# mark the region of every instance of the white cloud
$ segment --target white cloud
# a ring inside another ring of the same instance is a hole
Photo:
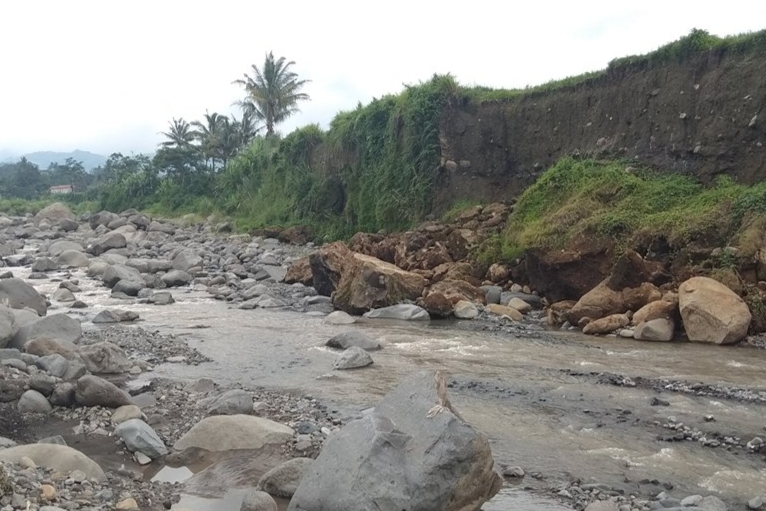
[[[85,149],[103,153],[152,151],[171,117],[199,118],[206,110],[228,112],[241,93],[232,83],[270,50],[296,61],[296,72],[313,81],[307,89],[314,100],[280,129],[284,132],[311,121],[326,125],[336,112],[401,89],[402,84],[428,79],[434,73],[452,72],[462,83],[506,87],[521,87],[604,67],[614,57],[647,52],[698,27],[720,35],[763,29],[759,25],[766,17],[766,3],[749,0],[729,0],[725,5],[647,0],[638,4],[612,1],[548,2],[526,3],[477,0],[470,2],[399,0],[378,3],[342,1],[249,2],[222,0],[197,5],[190,2],[145,0],[127,2],[34,0],[0,3],[0,47],[4,48],[0,84],[0,151],[62,150]]]

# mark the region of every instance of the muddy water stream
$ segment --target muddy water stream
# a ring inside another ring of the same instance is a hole
[[[706,431],[741,436],[744,441],[766,434],[766,406],[664,391],[661,395],[671,406],[650,406],[654,390],[598,384],[595,379],[570,374],[574,372],[610,372],[633,377],[665,378],[766,390],[766,351],[742,347],[723,347],[684,343],[651,343],[550,332],[531,332],[521,335],[485,333],[453,322],[407,323],[378,320],[362,321],[351,327],[327,325],[321,318],[295,312],[261,309],[246,311],[208,297],[207,293],[173,290],[177,304],[162,307],[115,300],[99,285],[83,277],[81,298],[94,306],[87,315],[106,307],[134,310],[141,315],[140,327],[183,336],[193,346],[214,361],[196,366],[169,363],[156,368],[152,375],[184,379],[210,377],[224,384],[240,383],[309,394],[330,404],[345,419],[372,405],[407,374],[420,369],[446,370],[455,386],[450,390],[452,402],[467,420],[490,438],[495,459],[500,464],[521,466],[529,474],[539,473],[548,487],[573,479],[632,487],[647,479],[674,484],[676,495],[716,493],[727,499],[740,501],[766,492],[766,466],[763,457],[723,448],[706,448],[695,442],[659,442],[656,437],[669,432],[653,422],[667,422],[668,416]],[[336,354],[322,345],[333,334],[352,327],[361,329],[384,344],[384,349],[372,354],[376,364],[364,370],[338,372],[331,369]],[[495,511],[515,509],[552,509],[558,505],[515,488],[507,488],[484,508]],[[34,283],[43,292],[51,292],[56,284]],[[528,476],[522,485],[541,483]],[[715,422],[704,422],[705,415],[714,415]],[[220,500],[214,509],[228,509]],[[198,503],[191,509],[207,509]]]

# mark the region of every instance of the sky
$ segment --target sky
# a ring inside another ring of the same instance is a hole
[[[172,118],[199,119],[206,112],[239,113],[232,104],[243,96],[241,88],[231,82],[261,63],[268,51],[296,62],[293,70],[310,82],[305,90],[313,100],[302,105],[302,111],[278,127],[283,134],[311,122],[326,127],[336,113],[429,78],[435,73],[451,73],[461,84],[513,89],[604,68],[612,58],[648,52],[699,27],[719,36],[766,28],[766,2],[761,0],[706,2],[673,0],[632,2],[592,0],[523,2],[472,0],[468,2],[419,0],[345,1],[340,0],[275,2],[217,0],[213,2],[121,0],[26,0],[0,2],[0,157],[40,150],[69,151],[79,149],[104,154],[153,152]]]

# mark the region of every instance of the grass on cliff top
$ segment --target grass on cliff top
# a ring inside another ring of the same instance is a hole
[[[649,53],[616,58],[610,61],[606,69],[588,72],[578,75],[550,81],[546,83],[521,89],[493,89],[481,86],[460,88],[464,98],[481,102],[499,102],[508,101],[526,94],[546,92],[579,85],[627,67],[641,65],[651,66],[672,63],[684,62],[698,54],[711,51],[723,51],[735,54],[742,54],[759,51],[766,51],[766,30],[719,37],[699,29],[693,29],[690,33]]]
[[[711,187],[704,186],[690,177],[676,174],[659,174],[650,170],[633,167],[626,163],[564,158],[544,173],[539,180],[521,195],[510,217],[507,228],[502,237],[486,245],[481,258],[489,260],[511,260],[529,249],[547,249],[564,248],[573,240],[615,241],[618,246],[626,246],[659,237],[664,237],[673,248],[698,240],[708,243],[733,243],[746,252],[753,252],[760,244],[760,232],[766,218],[766,182],[750,187],[738,184],[726,177],[720,178]]]

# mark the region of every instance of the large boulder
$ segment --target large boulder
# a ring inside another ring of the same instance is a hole
[[[609,286],[609,279],[607,279],[582,296],[568,314],[568,320],[575,325],[584,317],[594,320],[615,314],[622,314],[628,311],[636,311],[643,307],[647,304],[662,299],[662,294],[656,286],[647,282],[632,288],[628,287],[616,290]]]
[[[360,347],[352,346],[341,353],[336,359],[333,364],[333,368],[339,370],[344,370],[361,368],[373,364],[373,360],[369,353]]]
[[[47,310],[47,306],[44,298],[31,286],[22,280],[17,278],[5,279],[0,280],[0,302],[13,309],[19,309],[30,308],[36,311],[39,316],[44,316]]]
[[[112,383],[96,376],[90,375],[85,375],[78,379],[77,382],[75,398],[77,403],[82,406],[102,406],[110,408],[117,408],[124,405],[133,404],[131,399],[128,393],[120,389]]]
[[[0,461],[8,463],[20,463],[21,459],[26,457],[32,460],[36,465],[49,468],[56,472],[65,476],[76,470],[83,472],[87,478],[105,482],[106,478],[104,472],[98,464],[79,451],[67,446],[44,443],[34,443],[0,450]]]
[[[74,220],[75,217],[69,207],[60,202],[56,202],[40,210],[35,216],[35,220],[39,222],[42,220],[49,220],[51,224],[55,224],[58,220],[65,219]]]
[[[67,240],[59,240],[50,244],[47,249],[48,253],[53,257],[57,257],[64,252],[71,250],[75,251],[82,252],[84,249],[81,244],[73,241]]]
[[[51,405],[43,394],[35,390],[30,389],[25,392],[18,401],[17,406],[18,410],[23,413],[49,413],[52,409]]]
[[[746,336],[752,317],[747,305],[740,297],[724,285],[712,279],[705,277],[694,277],[680,284],[678,292],[679,308],[685,330],[690,341],[704,342],[719,344],[730,344],[740,341]]]
[[[194,267],[201,267],[203,264],[203,259],[192,249],[183,249],[172,261],[172,268],[178,270],[185,272],[187,272]]]
[[[440,401],[433,373],[425,372],[406,380],[384,398],[371,414],[349,423],[328,439],[318,458],[305,469],[300,483],[287,509],[294,511],[352,510],[359,511],[377,511],[381,509],[417,511],[478,511],[482,505],[499,491],[502,481],[495,471],[490,447],[486,438],[454,414],[446,399]],[[440,402],[448,406],[435,407]]]
[[[213,451],[225,451],[235,449],[259,449],[266,445],[273,444],[280,445],[292,439],[294,432],[291,428],[267,419],[246,415],[219,415],[205,418],[195,425],[174,444],[174,449],[179,450],[195,447]]]
[[[117,214],[107,211],[101,211],[101,212],[91,215],[88,221],[91,228],[95,230],[97,227],[102,226],[106,227],[113,221],[119,218]]]
[[[87,252],[95,256],[99,256],[108,250],[124,248],[127,246],[127,241],[124,235],[117,233],[109,233],[95,241],[87,247]]]
[[[12,347],[21,348],[30,340],[41,337],[52,338],[73,343],[77,343],[82,336],[82,329],[80,321],[62,313],[44,317],[25,325],[20,328],[10,343]]]
[[[82,252],[77,250],[67,250],[58,255],[56,261],[57,265],[63,268],[73,267],[78,268],[88,267],[90,265],[90,261],[86,255]]]
[[[58,266],[55,261],[47,257],[42,257],[35,260],[31,267],[32,272],[42,272],[54,271],[58,269]]]
[[[114,433],[124,441],[128,449],[132,452],[140,452],[150,458],[153,459],[166,455],[168,451],[164,443],[153,429],[146,423],[140,419],[134,418],[120,423],[115,429]]]
[[[192,277],[188,272],[181,270],[175,269],[170,271],[161,277],[162,282],[168,287],[178,287],[188,285],[192,281]]]
[[[346,266],[336,289],[332,296],[333,304],[338,308],[352,314],[361,314],[372,309],[385,307],[397,304],[407,300],[414,300],[420,297],[426,284],[424,277],[419,274],[405,271],[392,264],[370,256],[354,253]]]
[[[330,244],[324,245],[316,251],[309,255],[309,262],[312,274],[313,284],[316,290],[320,295],[331,296],[336,289],[347,266],[353,256],[352,253],[343,242],[338,241]]]
[[[645,322],[660,318],[673,319],[678,316],[678,305],[677,301],[669,301],[663,298],[662,300],[658,300],[647,304],[643,307],[636,311],[631,320],[631,324],[635,326]]]
[[[118,374],[128,372],[133,365],[128,359],[124,351],[118,346],[108,342],[102,342],[80,347],[79,353],[88,371],[97,374]]]
[[[291,498],[294,494],[307,468],[313,463],[314,459],[298,457],[290,460],[270,470],[263,475],[258,482],[258,487],[271,495],[286,498]]]
[[[357,347],[369,351],[375,351],[382,348],[381,344],[364,333],[358,330],[349,330],[336,335],[331,338],[326,342],[326,346],[339,349],[346,349],[352,347]]]
[[[16,322],[16,318],[11,309],[0,304],[0,349],[6,348],[6,347],[17,332],[19,328]]]
[[[104,273],[102,279],[104,283],[107,287],[112,288],[120,281],[128,281],[144,283],[140,273],[137,269],[121,264],[117,264],[108,267]]]
[[[289,284],[300,283],[307,286],[313,285],[313,276],[309,259],[308,257],[304,257],[292,263],[292,264],[288,269],[284,279],[285,284]]]

